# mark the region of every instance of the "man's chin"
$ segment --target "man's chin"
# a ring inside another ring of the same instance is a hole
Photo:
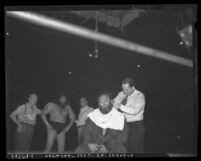
[[[65,105],[65,103],[60,103],[61,106]]]
[[[99,111],[103,114],[107,114],[111,111],[108,110],[107,111],[105,110],[101,110]]]

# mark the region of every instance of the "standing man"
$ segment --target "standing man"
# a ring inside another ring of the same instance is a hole
[[[123,112],[128,123],[129,129],[129,133],[127,143],[128,148],[127,146],[129,152],[134,153],[144,153],[144,138],[145,130],[144,125],[143,116],[145,105],[145,97],[143,93],[136,89],[132,78],[125,78],[122,82],[122,91],[118,94],[114,100],[114,107],[119,110]]]
[[[81,134],[86,123],[87,115],[94,110],[94,109],[88,106],[88,102],[86,98],[87,97],[81,97],[80,102],[80,106],[81,106],[79,115],[78,116],[78,120],[76,120],[76,122],[78,130],[78,136],[79,144],[81,144],[82,143],[81,138]]]
[[[34,131],[34,127],[36,123],[36,119],[37,115],[41,114],[41,110],[37,108],[37,105],[36,105],[38,98],[36,94],[31,94],[29,97],[28,102],[24,103],[26,104],[21,105],[14,111],[10,114],[10,117],[14,123],[18,125],[16,132],[15,145],[15,151],[18,152],[27,152],[29,151],[33,136]]]
[[[55,139],[57,139],[58,151],[59,152],[61,153],[64,152],[65,146],[65,136],[72,126],[75,120],[75,115],[65,96],[61,96],[58,103],[51,102],[46,105],[42,113],[42,119],[47,127],[47,142],[45,150],[46,153],[51,151]],[[50,119],[48,123],[46,116],[48,114],[49,114],[50,114]],[[70,121],[69,123],[66,122],[66,118],[69,117]]]

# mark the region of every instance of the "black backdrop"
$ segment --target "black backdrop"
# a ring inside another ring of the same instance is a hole
[[[146,127],[147,131],[145,141],[145,148],[146,152],[165,152],[169,151],[178,152],[195,152],[196,134],[192,126],[195,120],[194,89],[193,69],[136,53],[99,43],[99,59],[94,59],[87,56],[93,49],[93,41],[38,26],[12,18],[6,17],[6,32],[10,33],[6,37],[6,90],[7,102],[6,106],[7,140],[7,151],[14,151],[14,141],[15,127],[8,115],[21,104],[25,103],[29,94],[34,92],[39,95],[38,106],[41,110],[47,102],[55,100],[57,95],[64,92],[69,98],[73,109],[77,117],[79,110],[79,97],[86,96],[89,100],[90,105],[95,108],[97,107],[96,98],[98,93],[103,90],[107,90],[112,92],[114,96],[121,90],[121,80],[127,76],[133,77],[136,83],[136,88],[142,91],[146,96],[145,119]],[[123,33],[100,23],[99,30],[107,34],[112,35],[168,52],[191,59],[193,58],[193,54],[188,52],[185,47],[179,45],[180,39],[175,28],[175,23],[176,19],[168,17],[167,15],[158,13],[151,13],[143,16],[137,19],[126,27]],[[31,148],[34,151],[43,151],[46,141],[46,129],[40,118],[38,118],[38,123],[35,128],[35,133]],[[72,150],[77,146],[76,133],[75,124],[67,136],[66,143],[66,150]],[[94,28],[94,21],[90,20],[84,24],[85,27]],[[75,18],[69,15],[69,20]],[[72,72],[71,76],[67,72]],[[181,139],[177,140],[180,135]]]

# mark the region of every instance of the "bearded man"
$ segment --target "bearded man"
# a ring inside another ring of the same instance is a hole
[[[128,133],[128,128],[123,113],[119,112],[117,109],[113,108],[112,98],[110,94],[108,93],[103,93],[98,96],[98,102],[99,108],[96,109],[92,112],[88,114],[88,116],[85,127],[82,134],[83,144],[79,145],[74,152],[79,153],[123,153],[127,152],[126,147],[125,149],[124,143],[126,142]]]

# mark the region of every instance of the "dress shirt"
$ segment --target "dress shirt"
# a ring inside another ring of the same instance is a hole
[[[127,98],[126,104],[124,105],[121,104],[120,109],[120,110],[124,112],[125,117],[128,123],[129,122],[139,121],[143,120],[143,116],[145,105],[145,97],[143,93],[136,89],[135,89],[133,93],[129,96]],[[122,90],[113,101],[116,102],[121,103],[123,101],[126,96],[123,92]]]

